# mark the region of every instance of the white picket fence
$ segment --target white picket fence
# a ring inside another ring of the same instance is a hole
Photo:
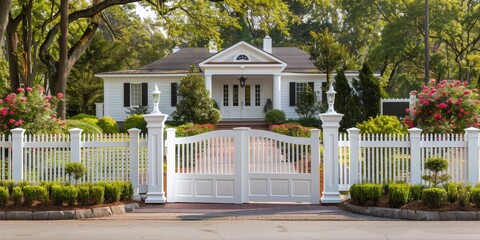
[[[115,181],[119,180],[126,181],[132,181],[134,187],[139,188],[141,192],[146,192],[147,178],[147,144],[146,135],[141,134],[139,129],[131,129],[128,134],[81,135],[81,129],[72,129],[69,135],[25,135],[23,129],[14,129],[10,137],[0,136],[0,176],[2,180],[23,180],[34,183],[42,181],[65,181],[68,177],[65,171],[65,164],[71,162],[80,162],[87,168],[87,172],[81,180],[83,182]]]
[[[422,134],[420,129],[409,129],[410,134],[402,135],[368,134],[359,134],[359,129],[353,128],[348,130],[348,134],[340,134],[338,143],[339,155],[339,188],[343,191],[347,190],[352,183],[367,182],[379,183],[401,181],[411,183],[427,184],[421,179],[422,175],[430,174],[424,167],[426,159],[433,157],[441,157],[446,159],[449,164],[447,172],[451,177],[450,181],[477,184],[479,177],[479,171],[478,166],[480,146],[478,129],[472,128],[467,129],[465,134]]]

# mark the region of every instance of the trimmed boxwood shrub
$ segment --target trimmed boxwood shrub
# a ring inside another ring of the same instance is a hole
[[[13,200],[15,206],[19,206],[22,205],[23,201],[23,192],[21,187],[19,186],[15,187],[14,186],[12,194]]]
[[[57,184],[53,184],[51,187],[51,191],[50,196],[51,199],[53,204],[56,205],[60,205],[63,203],[64,197],[63,199],[62,185]]]
[[[365,134],[407,134],[408,132],[407,128],[403,124],[396,116],[380,115],[374,118],[370,117],[370,119],[356,125],[356,128],[360,129],[360,133]]]
[[[388,185],[388,192],[389,202],[390,206],[397,208],[407,203],[408,203],[410,194],[410,187],[409,185],[404,183],[400,184],[393,183]]]
[[[475,204],[476,204],[477,207],[480,207],[480,188],[473,188],[470,192],[471,196],[469,197],[471,197],[471,201]]]
[[[360,184],[355,184],[350,187],[350,192],[351,198],[359,204],[365,206],[369,204],[377,204],[379,200],[382,195],[382,185],[380,184],[367,183],[364,183]]]
[[[421,185],[418,184],[414,185],[410,185],[409,197],[409,201],[418,200],[420,200],[422,196],[422,190],[425,188]]]
[[[78,128],[83,129],[82,134],[101,134],[103,133],[101,128],[96,125],[86,122],[78,120],[66,120],[67,129]]]
[[[99,186],[93,186],[91,189],[91,196],[93,200],[94,204],[100,204],[104,202],[104,199],[105,187],[101,186],[97,185]]]
[[[444,205],[447,201],[447,193],[445,189],[441,188],[437,188],[433,187],[434,188],[429,188],[422,190],[422,200],[424,204],[431,208],[438,208]]]
[[[70,206],[74,206],[76,205],[76,201],[78,197],[78,190],[75,186],[71,185],[69,186],[64,186],[62,187],[62,191],[63,201],[68,203]]]
[[[445,189],[447,192],[447,200],[452,203],[458,200],[459,191],[458,193],[459,184],[458,183],[450,182],[445,184]]]
[[[320,119],[319,119],[316,117],[303,117],[305,118],[300,118],[298,119],[298,123],[304,127],[307,127],[320,128]]]
[[[120,182],[119,183],[122,187],[121,198],[122,202],[124,200],[131,200],[133,195],[133,185],[129,182]]]
[[[38,185],[36,187],[35,185],[35,190],[36,200],[40,201],[42,204],[43,205],[45,206],[49,204],[49,194],[47,188],[48,187]]]
[[[118,201],[121,199],[121,195],[122,187],[118,182],[113,183],[107,182],[103,182],[99,184],[105,187],[105,191],[104,198],[106,202],[113,202]]]
[[[8,188],[4,187],[0,187],[0,206],[6,206],[10,197]]]
[[[5,181],[0,181],[0,185],[1,187],[5,187],[8,191],[11,196],[13,188],[15,185],[13,180],[3,180]]]
[[[90,200],[90,187],[86,186],[79,186],[78,189],[78,202],[82,205],[84,206],[89,204]]]
[[[144,118],[143,115],[135,114],[130,116],[125,119],[124,126],[125,132],[128,130],[132,128],[136,128],[141,130],[142,133],[147,133],[148,131],[147,127],[147,123]]]
[[[460,184],[458,188],[458,195],[459,205],[464,207],[469,205],[471,196],[471,194],[467,187],[463,184]]]
[[[102,129],[104,133],[118,133],[119,131],[119,127],[117,123],[112,117],[108,116],[103,116],[97,123],[97,125]]]
[[[31,185],[26,185],[28,186],[24,186],[22,190],[23,192],[24,197],[24,201],[26,205],[31,206],[34,200],[38,199],[37,198],[35,190],[35,187]]]
[[[80,120],[86,118],[99,119],[96,116],[82,113],[78,114],[70,118],[71,119],[76,120]]]
[[[273,110],[268,110],[265,114],[265,121],[268,125],[281,124],[285,123],[286,121],[286,116],[284,112],[280,110],[276,109],[271,109]]]

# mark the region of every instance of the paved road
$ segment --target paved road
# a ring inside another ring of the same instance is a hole
[[[0,239],[47,239],[51,240],[60,239],[101,239],[114,240],[127,239],[131,240],[178,239],[261,239],[267,240],[272,239],[276,240],[283,239],[397,239],[433,239],[437,240],[442,239],[480,239],[480,222],[425,222],[403,221],[251,221],[240,220],[222,221],[214,220],[192,221],[127,220],[100,219],[102,220],[38,221],[0,221]]]

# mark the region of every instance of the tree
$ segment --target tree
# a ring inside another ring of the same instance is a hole
[[[197,74],[192,73],[181,79],[179,86],[179,90],[178,94],[182,99],[177,103],[176,108],[172,115],[175,121],[189,122],[201,124],[208,123],[212,123],[214,124],[220,121],[220,112],[214,106],[214,100],[209,95],[209,93],[205,86],[203,78]]]
[[[337,92],[335,98],[335,110],[340,113],[345,114],[340,123],[340,130],[345,132],[348,128],[355,127],[357,123],[361,122],[364,118],[363,116],[364,112],[362,110],[359,99],[349,84],[347,79],[345,76],[344,71],[340,70],[335,77],[335,80],[333,84],[335,91]]]
[[[296,103],[295,107],[295,111],[300,117],[301,118],[311,118],[313,117],[320,112],[321,108],[321,102],[317,100],[317,97],[313,90],[308,84],[307,86],[307,90],[304,92],[300,93],[300,94]]]
[[[11,0],[0,0],[0,9],[2,9],[2,11],[0,13],[0,44],[1,46],[3,36],[5,31],[8,20],[8,15],[11,4]]]
[[[380,112],[380,107],[381,91],[378,79],[374,77],[372,72],[365,62],[360,72],[358,80],[354,78],[353,85],[361,103],[362,113],[363,111],[363,117],[362,121],[369,119],[371,117],[376,117]]]
[[[330,85],[330,76],[336,69],[340,67],[346,63],[347,54],[346,50],[344,46],[338,43],[334,36],[329,32],[328,28],[321,33],[311,32],[313,40],[312,46],[309,46],[310,59],[314,62],[314,64],[318,69],[326,74],[327,82],[327,86]]]

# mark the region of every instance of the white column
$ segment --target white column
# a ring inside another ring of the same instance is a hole
[[[71,158],[71,162],[81,162],[80,158],[81,154],[81,137],[82,129],[76,128],[74,128],[69,130],[70,136],[70,144]]]
[[[139,134],[141,130],[136,128],[132,128],[128,130],[130,140],[129,144],[130,160],[130,182],[132,183],[133,189],[133,194],[132,198],[136,201],[140,201],[141,197],[139,193]]]
[[[310,140],[311,147],[310,145],[311,151],[311,166],[312,182],[311,186],[312,188],[311,203],[314,204],[318,204],[319,202],[319,187],[318,185],[319,181],[320,153],[320,147],[319,134],[320,130],[318,129],[311,129],[310,131],[311,135]]]
[[[23,168],[24,170],[23,161],[23,147],[24,145],[23,138],[25,131],[25,129],[20,128],[16,128],[11,130],[12,136],[12,179],[15,181],[19,181],[23,180]]]
[[[352,186],[354,184],[359,183],[359,153],[360,155],[359,148],[359,136],[360,130],[357,128],[350,128],[346,131],[348,131],[349,145],[349,155],[350,161],[349,166],[350,164],[349,175],[349,186]]]
[[[337,113],[324,113],[319,115],[322,121],[323,132],[324,154],[323,164],[324,168],[324,188],[323,195],[321,199],[321,203],[338,203],[342,202],[339,191],[339,172],[338,149],[338,130],[340,126],[339,123],[344,115]]]
[[[467,136],[468,144],[467,152],[468,170],[468,182],[473,185],[478,183],[480,179],[479,176],[479,150],[479,129],[471,127],[466,129],[465,130]]]
[[[175,147],[176,129],[174,128],[169,128],[166,130],[167,132],[166,146],[167,164],[167,190],[168,202],[175,202],[175,178],[174,180],[176,166],[175,159],[175,153],[176,145]]]
[[[209,96],[211,99],[212,95],[212,75],[210,74],[205,74],[205,85],[206,89],[209,91]]]
[[[408,130],[410,134],[410,145],[411,151],[410,149],[411,169],[411,178],[410,183],[413,184],[420,184],[422,183],[421,174],[421,170],[422,168],[420,159],[421,147],[421,137],[422,129],[416,128],[412,128]]]
[[[283,110],[281,108],[281,75],[280,75],[277,74],[273,76],[273,109]]]
[[[148,191],[146,196],[145,203],[165,203],[166,201],[165,194],[163,186],[163,167],[164,145],[164,139],[163,132],[165,124],[164,123],[168,116],[167,114],[156,113],[152,114],[143,115],[147,123],[148,133]]]
[[[235,151],[234,155],[235,167],[235,176],[234,189],[236,190],[235,195],[235,203],[248,203],[249,199],[248,165],[249,157],[249,134],[250,128],[246,127],[233,128],[234,132],[234,145]]]

